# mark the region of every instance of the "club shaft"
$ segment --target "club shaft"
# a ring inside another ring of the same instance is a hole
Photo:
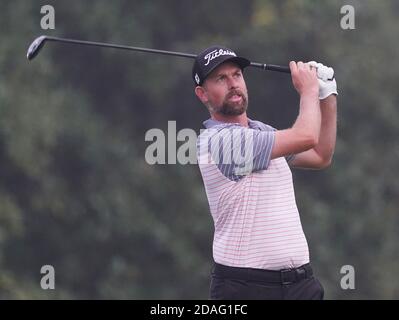
[[[197,56],[193,54],[161,50],[145,48],[140,47],[136,47],[121,45],[112,44],[99,42],[95,42],[78,40],[62,38],[52,37],[47,37],[46,40],[49,41],[69,43],[88,46],[92,46],[112,48],[119,49],[144,52],[157,54],[177,56],[189,58],[194,58]]]
[[[47,41],[60,42],[80,45],[102,47],[135,51],[150,53],[166,55],[190,58],[194,59],[198,55],[193,54],[178,52],[153,49],[139,47],[135,47],[123,45],[119,45],[107,43],[99,42],[86,41],[73,39],[62,38],[49,36],[42,37]],[[290,73],[290,69],[285,66],[276,65],[251,62],[250,66],[266,70],[281,72],[286,73]],[[28,59],[32,59],[36,55],[38,50],[40,50],[40,46],[34,55]]]

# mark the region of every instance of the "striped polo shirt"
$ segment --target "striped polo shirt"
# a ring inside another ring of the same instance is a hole
[[[228,266],[275,270],[298,267],[309,262],[309,254],[308,245],[302,227],[295,199],[292,174],[288,164],[293,157],[282,157],[271,160],[271,153],[274,142],[275,129],[259,121],[248,120],[248,128],[236,123],[225,123],[210,119],[204,122],[205,129],[201,133],[197,141],[197,157],[214,223],[213,255],[215,262]]]

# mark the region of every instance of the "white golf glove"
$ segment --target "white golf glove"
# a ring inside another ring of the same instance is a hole
[[[334,72],[333,68],[325,66],[323,64],[315,62],[316,61],[311,61],[307,63],[312,67],[316,68],[319,84],[319,99],[321,100],[326,98],[332,94],[338,95],[337,90],[337,86],[336,81],[334,77]]]

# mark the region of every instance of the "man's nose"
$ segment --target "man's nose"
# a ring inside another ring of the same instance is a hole
[[[238,88],[238,80],[233,77],[228,77],[228,86],[230,89],[237,88]]]

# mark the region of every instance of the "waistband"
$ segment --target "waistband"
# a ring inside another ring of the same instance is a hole
[[[214,263],[213,271],[212,274],[219,277],[224,278],[238,279],[242,280],[253,281],[258,281],[272,283],[279,283],[283,285],[286,285],[298,282],[304,279],[309,278],[313,275],[313,271],[309,263],[296,268],[276,270],[271,270],[250,268],[236,267],[227,266],[216,263]]]

